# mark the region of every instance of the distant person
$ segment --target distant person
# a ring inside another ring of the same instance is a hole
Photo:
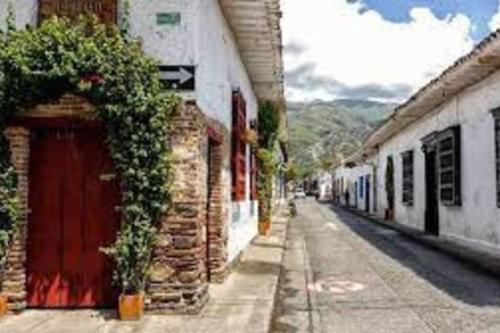
[[[350,194],[349,190],[346,190],[344,195],[345,199],[345,203],[348,208],[350,205]]]

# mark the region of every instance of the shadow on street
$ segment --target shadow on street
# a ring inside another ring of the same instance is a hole
[[[475,270],[469,265],[451,256],[436,251],[416,242],[397,232],[374,224],[341,208],[324,204],[334,212],[339,220],[352,231],[382,252],[414,272],[437,288],[445,292],[452,297],[468,304],[480,306],[500,306],[500,281],[493,276],[481,270]]]

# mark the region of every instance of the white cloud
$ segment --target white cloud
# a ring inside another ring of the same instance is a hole
[[[489,26],[492,32],[500,28],[500,3],[499,1],[497,13],[493,16],[489,23]]]
[[[289,72],[305,64],[314,64],[314,74],[322,80],[328,78],[354,90],[358,87],[369,86],[383,87],[408,86],[414,91],[428,81],[430,76],[436,75],[459,57],[471,49],[474,43],[470,36],[471,22],[465,15],[458,15],[441,20],[434,16],[428,8],[416,8],[411,11],[411,21],[407,23],[395,23],[386,21],[376,11],[368,11],[360,14],[361,4],[348,4],[346,0],[283,0],[284,19],[283,24],[285,45],[302,45],[302,52],[285,53],[285,66]],[[294,100],[327,99],[345,97],[337,94],[351,89],[333,89],[317,87],[313,90],[295,85],[287,88],[287,97]]]

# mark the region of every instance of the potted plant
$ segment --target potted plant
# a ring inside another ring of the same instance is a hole
[[[3,290],[0,288],[0,317],[5,315],[8,311],[8,298],[4,293],[3,295]],[[1,260],[0,263],[0,286],[1,288],[1,281],[3,281],[4,273],[4,260]]]
[[[259,235],[262,236],[268,236],[270,231],[270,221],[259,221],[258,229],[259,231]]]
[[[259,138],[258,137],[258,133],[254,130],[250,128],[245,128],[245,130],[243,134],[243,138],[247,144],[256,147],[258,146],[258,142]]]
[[[118,302],[118,316],[120,320],[127,321],[137,321],[142,318],[144,311],[144,306],[145,292],[151,265],[152,250],[155,237],[155,228],[150,226],[133,224],[125,227],[120,233],[118,238],[113,246],[108,248],[102,249],[102,251],[114,259],[116,263],[115,274],[115,282],[119,285],[121,290]]]
[[[269,234],[271,227],[271,204],[273,180],[273,176],[275,175],[277,168],[277,163],[273,151],[269,149],[259,149],[257,153],[259,164],[258,190],[259,192],[259,234],[265,236]]]
[[[259,235],[262,236],[268,236],[271,228],[270,209],[269,198],[267,197],[263,197],[265,198],[259,198],[259,220],[258,227]]]
[[[8,299],[6,295],[2,294],[0,294],[0,317],[6,315],[8,311]]]
[[[119,307],[118,311],[120,320],[125,321],[137,321],[141,319],[143,315],[144,311],[144,293],[138,293],[134,294],[121,294],[119,297]]]

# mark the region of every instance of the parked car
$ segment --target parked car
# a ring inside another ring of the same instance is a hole
[[[296,189],[294,193],[294,198],[297,199],[304,199],[306,198],[306,194],[303,189]]]

